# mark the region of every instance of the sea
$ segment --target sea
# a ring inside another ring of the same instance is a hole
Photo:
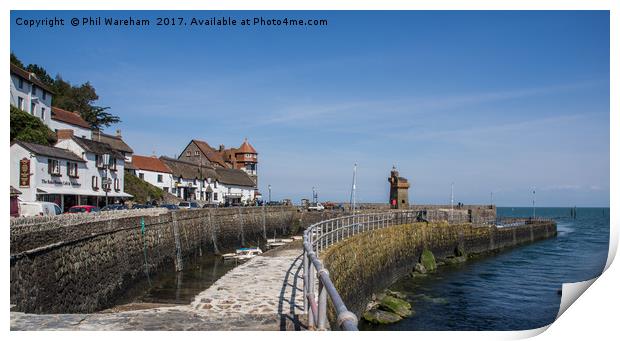
[[[471,259],[462,264],[441,266],[436,272],[422,278],[403,277],[389,288],[404,293],[416,313],[394,324],[377,326],[361,322],[359,328],[363,330],[522,330],[537,328],[553,323],[558,313],[561,299],[561,288],[563,283],[584,281],[599,276],[604,268],[608,253],[610,222],[610,208],[576,208],[576,218],[571,218],[571,208],[535,208],[536,217],[547,217],[556,219],[558,233],[556,237],[512,248],[493,255]],[[534,213],[532,208],[517,208],[503,207],[498,209],[498,217],[531,217]]]

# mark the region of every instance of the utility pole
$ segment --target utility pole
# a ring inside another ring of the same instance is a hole
[[[351,193],[351,201],[350,201],[352,213],[355,214],[356,200],[356,173],[357,163],[355,163],[354,166],[353,173],[353,177]]]
[[[536,213],[535,196],[536,192],[535,191],[535,186],[533,189],[533,201],[532,199],[533,205],[533,218],[536,218]]]
[[[269,197],[269,202],[271,202],[271,186],[269,183],[268,188],[269,195],[268,195]]]
[[[454,194],[454,182],[452,182],[451,185],[451,207],[450,220],[453,220],[453,212]]]

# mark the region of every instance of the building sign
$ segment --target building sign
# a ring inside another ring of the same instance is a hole
[[[42,184],[51,184],[55,185],[72,186],[80,186],[80,183],[76,181],[63,181],[55,179],[50,180],[42,179]]]
[[[22,187],[30,187],[30,160],[26,158],[23,158],[20,162],[20,175],[19,186]]]

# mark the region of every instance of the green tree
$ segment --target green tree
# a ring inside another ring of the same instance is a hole
[[[13,106],[10,106],[10,141],[17,139],[26,142],[30,142],[45,145],[52,145],[56,143],[56,136],[41,120],[34,116]]]
[[[38,65],[34,64],[29,64],[25,69],[30,72],[35,74],[39,80],[40,80],[46,85],[53,88],[54,83],[54,79],[50,76],[44,68]]]
[[[23,69],[25,68],[23,64],[17,57],[13,52],[11,52],[10,57],[10,63],[19,67]]]

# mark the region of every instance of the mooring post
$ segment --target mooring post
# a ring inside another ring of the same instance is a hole
[[[173,233],[175,241],[176,254],[175,259],[175,270],[178,272],[183,270],[182,256],[181,249],[181,243],[179,234],[178,229],[178,223],[177,219],[176,212],[172,211],[171,213],[173,225]]]
[[[209,221],[209,225],[211,226],[211,238],[213,245],[215,254],[220,254],[217,244],[216,226],[213,224],[212,220],[212,216],[211,209],[209,209],[208,217]]]
[[[245,246],[245,241],[244,230],[243,225],[244,225],[242,213],[241,207],[238,208],[240,225],[241,233],[241,245],[244,246]]]

